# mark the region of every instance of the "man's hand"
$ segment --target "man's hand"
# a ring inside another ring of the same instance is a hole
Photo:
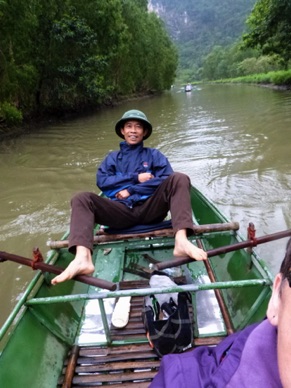
[[[138,181],[141,183],[145,182],[155,177],[150,173],[141,173],[139,174],[138,175]],[[130,194],[127,189],[125,189],[115,194],[115,197],[118,199],[125,199],[129,197],[130,195]]]
[[[125,190],[121,190],[120,192],[116,193],[115,197],[118,199],[125,199],[129,197],[130,195],[130,194],[127,189],[123,189]]]
[[[141,173],[139,174],[138,175],[138,179],[140,183],[146,182],[147,181],[155,177],[150,173]]]

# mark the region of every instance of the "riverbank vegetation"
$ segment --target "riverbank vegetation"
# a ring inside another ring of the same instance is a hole
[[[291,0],[239,0],[232,2],[225,0],[197,0],[194,5],[190,0],[173,1],[169,0],[88,0],[82,3],[76,0],[50,0],[43,2],[32,0],[0,0],[0,127],[20,124],[23,119],[42,118],[81,112],[101,106],[113,104],[125,98],[159,92],[169,88],[178,74],[175,83],[226,81],[236,82],[267,83],[290,86],[291,50]]]
[[[56,115],[68,112],[78,112],[105,104],[109,105],[118,100],[128,96],[158,92],[169,88],[173,82],[177,65],[177,52],[166,31],[163,23],[156,14],[147,11],[147,0],[89,0],[82,2],[75,0],[60,1],[56,0],[39,1],[33,0],[0,0],[0,124],[9,126],[20,123],[23,118],[42,117],[47,114]]]
[[[224,79],[234,79],[243,77],[244,81],[251,80],[273,82],[273,78],[278,83],[289,82],[289,72],[285,73],[291,66],[290,62],[291,42],[291,0],[285,0],[196,0],[195,4],[190,0],[180,0],[179,2],[171,0],[150,0],[152,6],[164,21],[171,36],[178,48],[179,56],[179,65],[177,71],[176,83],[185,85],[189,82],[206,82]],[[278,72],[277,76],[272,72]]]
[[[291,70],[285,70],[287,71],[281,70],[283,71],[273,71],[265,73],[259,73],[251,75],[233,78],[229,78],[217,80],[216,79],[215,83],[242,83],[257,84],[266,86],[269,85],[275,88],[284,89],[291,89]]]
[[[217,80],[239,82],[245,82],[265,84],[283,85],[287,87],[291,85],[291,4],[290,0],[258,0],[247,20],[248,32],[244,34],[235,44],[227,47],[217,46],[206,56],[201,72],[201,78],[204,80]]]
[[[229,46],[239,39],[246,30],[245,21],[255,4],[256,0],[181,0],[177,1],[169,0],[149,0],[150,5],[159,15],[164,20],[170,35],[177,46],[179,55],[179,62],[176,81],[177,84],[182,83],[186,84],[191,81],[202,80],[202,71],[206,57],[216,46],[225,47]]]

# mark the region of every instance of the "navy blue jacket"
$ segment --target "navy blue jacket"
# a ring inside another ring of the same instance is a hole
[[[98,168],[96,179],[96,184],[108,198],[125,203],[127,206],[132,207],[137,203],[146,199],[152,195],[163,180],[174,172],[167,158],[161,152],[156,149],[144,147],[142,142],[136,145],[129,145],[124,141],[120,143],[120,150],[110,152]],[[138,173],[150,172],[155,177],[148,181],[141,183],[138,180]],[[125,200],[118,200],[114,194],[126,188],[131,195]]]

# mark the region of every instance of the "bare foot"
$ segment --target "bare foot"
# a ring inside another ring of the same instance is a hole
[[[193,259],[198,260],[206,260],[207,258],[207,254],[204,250],[197,247],[188,240],[186,234],[186,230],[180,230],[176,233],[175,240],[175,245],[173,253],[175,257],[187,256]]]
[[[78,246],[75,258],[61,274],[52,279],[51,284],[54,285],[65,281],[71,279],[77,275],[88,275],[94,273],[94,266],[92,262],[91,252],[87,247]]]

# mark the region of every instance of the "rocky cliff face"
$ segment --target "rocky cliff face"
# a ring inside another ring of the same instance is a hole
[[[155,12],[165,23],[167,29],[171,37],[178,47],[180,54],[180,59],[182,67],[186,67],[190,63],[199,65],[203,59],[203,56],[208,54],[214,46],[218,45],[225,46],[233,43],[239,38],[246,28],[245,22],[254,5],[257,0],[148,0],[148,7],[149,11]]]
[[[177,10],[167,6],[167,1],[161,1],[161,2],[153,0],[148,0],[148,8],[150,12],[154,12],[164,21],[168,31],[172,39],[177,41],[179,37],[181,32],[181,27],[180,29],[181,22],[187,24],[188,18],[187,11],[185,10],[177,14]]]

